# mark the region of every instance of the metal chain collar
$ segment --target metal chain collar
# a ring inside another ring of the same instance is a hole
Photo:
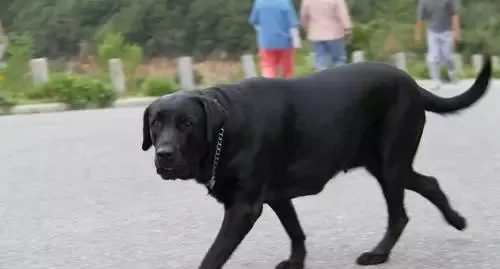
[[[213,189],[214,185],[215,185],[216,171],[219,161],[222,147],[224,132],[224,128],[221,128],[218,134],[218,138],[215,151],[213,164],[212,167],[212,172],[210,180],[206,183],[207,188],[208,186],[209,191]]]

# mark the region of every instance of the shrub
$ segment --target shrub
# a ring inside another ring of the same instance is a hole
[[[56,100],[52,97],[54,96],[49,96],[46,92],[45,87],[45,83],[43,84],[35,84],[30,87],[25,88],[22,92],[22,96],[20,96],[20,98],[30,100],[35,100],[38,102],[56,102]]]
[[[134,90],[136,85],[137,72],[143,57],[143,52],[142,47],[136,44],[126,44],[124,34],[118,31],[111,30],[111,31],[104,33],[97,33],[104,36],[102,38],[98,38],[100,42],[98,46],[98,54],[101,68],[106,72],[109,72],[109,68],[108,63],[110,59],[117,58],[122,60],[124,73],[125,73],[127,90]]]
[[[296,57],[295,58],[295,76],[299,77],[307,75],[315,72],[314,59],[309,58],[311,57],[310,53],[305,50],[306,46],[307,47],[311,48],[310,42],[304,42],[304,46],[299,49]]]
[[[474,68],[473,68],[469,66],[465,66],[462,71],[462,78],[475,78],[477,75],[476,70],[475,72]]]
[[[142,49],[139,45],[135,44],[126,44],[124,36],[121,32],[111,31],[106,33],[103,39],[98,46],[98,54],[100,62],[101,68],[106,71],[108,71],[108,62],[110,59],[117,58],[122,59],[125,63],[126,67],[123,67],[134,74],[139,65],[142,58]]]
[[[18,94],[23,90],[32,86],[32,78],[30,77],[29,64],[29,60],[31,59],[33,52],[33,39],[30,34],[21,33],[23,34],[14,33],[10,35],[10,43],[7,48],[6,55],[5,67],[0,70],[0,74],[2,82],[2,90],[10,92],[13,94]]]
[[[313,67],[309,65],[304,64],[300,65],[296,65],[295,68],[295,75],[296,77],[300,77],[308,75],[315,72],[316,71],[314,67]]]
[[[429,79],[429,74],[427,66],[424,61],[413,61],[409,63],[408,64],[407,69],[408,67],[408,72],[413,78],[418,79]]]
[[[65,103],[72,109],[82,109],[88,107],[95,107],[102,108],[111,106],[118,97],[117,93],[111,85],[100,80],[89,76],[57,73],[51,76],[50,80],[46,83],[42,85],[41,90],[42,95],[52,100]]]
[[[500,79],[500,69],[495,69],[497,70],[493,70],[493,78]]]
[[[11,93],[4,91],[0,91],[0,114],[8,113],[13,106],[16,105],[14,98]]]
[[[141,85],[141,92],[148,96],[159,96],[167,94],[172,93],[178,90],[178,84],[173,80],[169,78],[164,78],[166,77],[161,78],[157,77],[158,78],[149,78],[143,81]]]

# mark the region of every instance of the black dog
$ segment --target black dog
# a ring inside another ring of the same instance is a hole
[[[376,178],[381,187],[388,206],[388,227],[382,239],[371,251],[362,254],[356,261],[363,266],[385,263],[409,220],[404,207],[404,189],[417,192],[436,206],[449,224],[459,230],[466,228],[466,220],[452,208],[435,178],[417,173],[412,167],[426,120],[425,111],[447,114],[469,107],[485,94],[492,74],[490,57],[487,56],[483,67],[472,87],[464,93],[452,98],[441,98],[420,87],[407,73],[389,65],[374,62],[356,63],[289,80],[258,78],[246,80],[236,84],[218,86],[198,91],[182,91],[161,97],[150,104],[144,112],[142,149],[147,150],[154,145],[156,172],[164,179],[193,179],[206,185],[211,195],[224,205],[225,213],[218,235],[201,263],[199,269],[221,269],[260,216],[264,204],[268,204],[276,214],[291,239],[291,256],[275,267],[282,269],[303,269],[306,255],[305,238],[291,199],[320,193],[327,182],[339,172],[363,166]]]

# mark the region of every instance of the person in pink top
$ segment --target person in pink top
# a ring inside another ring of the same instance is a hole
[[[337,66],[345,64],[347,60],[345,49],[345,40],[347,36],[351,34],[352,29],[352,25],[347,5],[345,0],[302,0],[300,15],[301,19],[301,23],[307,34],[307,37],[312,43],[315,56],[316,69],[320,70],[328,68],[332,59],[333,65]]]

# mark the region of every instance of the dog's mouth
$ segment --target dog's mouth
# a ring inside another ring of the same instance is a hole
[[[167,167],[157,167],[157,173],[162,179],[167,180],[186,179],[188,178],[188,169],[181,168]]]
[[[161,176],[162,179],[167,180],[173,180],[177,179],[176,172],[174,168],[170,168],[170,167],[168,168],[157,168],[157,174]]]

